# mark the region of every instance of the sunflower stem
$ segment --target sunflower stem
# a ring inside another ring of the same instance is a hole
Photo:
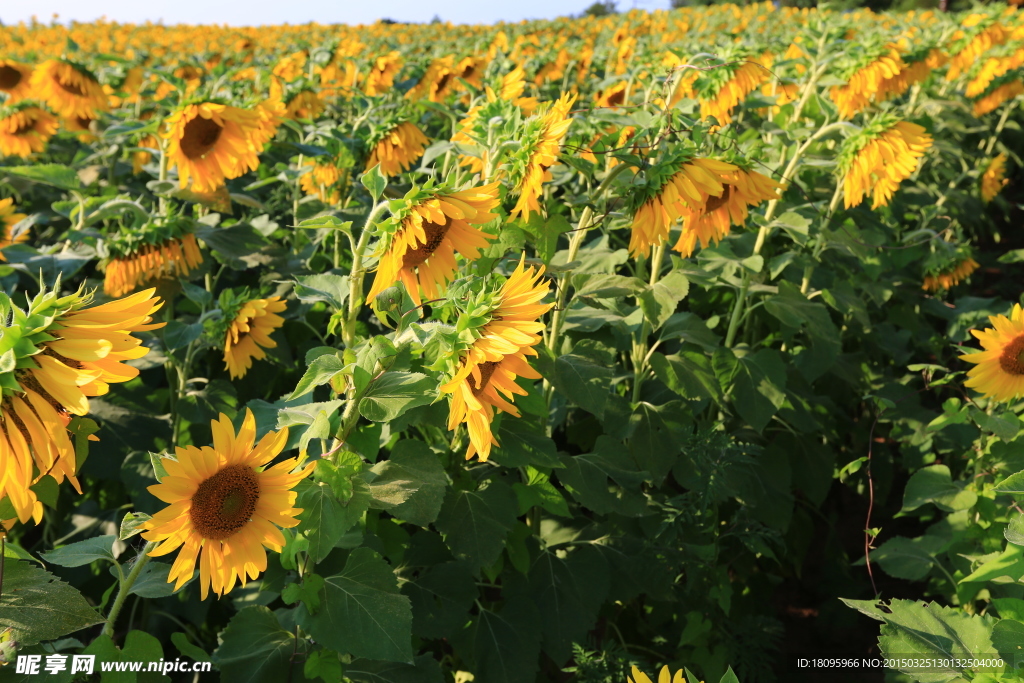
[[[985,153],[986,156],[990,155],[993,151],[996,143],[1000,134],[1007,123],[1010,113],[1015,107],[1018,100],[1016,97],[1004,107],[1002,114],[986,146]]]
[[[370,228],[389,205],[386,199],[374,206],[367,218],[362,230],[358,241],[353,250],[352,261],[352,269],[350,275],[350,288],[348,306],[348,315],[342,329],[342,340],[347,347],[353,344],[355,337],[355,322],[362,305],[364,272],[363,265],[363,254],[369,242],[371,232]]]
[[[149,551],[155,548],[158,543],[149,541],[144,547],[127,577],[120,581],[119,589],[108,615],[107,621],[102,633],[113,639],[116,620],[135,582],[150,559]]]
[[[641,328],[640,335],[633,348],[634,378],[632,394],[632,402],[637,404],[640,400],[640,391],[647,372],[650,355],[647,341],[650,334],[653,330],[650,322],[645,316]],[[654,247],[651,259],[651,271],[649,281],[650,288],[656,284],[660,276],[661,266],[667,246],[664,242]]]

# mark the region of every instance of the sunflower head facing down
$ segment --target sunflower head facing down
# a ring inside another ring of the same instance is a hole
[[[59,124],[57,118],[45,110],[26,100],[13,106],[0,108],[0,153],[7,156],[27,157],[34,153],[39,153],[45,151],[48,140],[56,133]]]
[[[27,214],[16,213],[13,199],[10,198],[0,199],[0,261],[5,261],[6,259],[3,254],[2,249],[17,243],[25,242],[28,238],[28,230],[22,230],[18,234],[14,234],[15,225],[25,218]]]
[[[566,93],[542,112],[527,121],[524,127],[522,151],[511,163],[511,174],[519,199],[510,214],[528,220],[532,212],[541,212],[540,199],[543,189],[543,183],[552,178],[548,169],[557,162],[561,141],[572,123],[571,110],[576,98],[575,94]]]
[[[393,125],[388,125],[371,134],[372,147],[366,163],[366,171],[379,164],[379,170],[385,177],[393,177],[407,170],[421,156],[430,141],[414,123],[407,121]]]
[[[261,113],[211,102],[186,105],[174,113],[165,121],[166,131],[163,135],[169,140],[167,153],[172,164],[177,166],[182,187],[200,193],[211,192],[224,185],[225,180],[238,177],[250,170],[256,170],[259,164],[258,154],[263,148],[257,141],[266,123],[265,118]]]
[[[260,360],[266,357],[265,348],[276,348],[277,343],[269,336],[284,324],[284,319],[277,314],[286,310],[286,303],[276,296],[267,298],[251,298],[247,290],[237,293],[230,289],[222,292],[220,299],[220,308],[223,313],[222,322],[227,325],[223,332],[224,362],[232,379],[242,379],[252,366],[253,360]]]
[[[999,154],[990,161],[981,179],[981,195],[984,202],[991,202],[1008,182],[1006,178],[1006,168],[1007,154]]]
[[[981,342],[982,351],[960,356],[960,360],[976,365],[968,373],[969,378],[964,384],[978,391],[988,398],[1005,403],[1024,396],[1024,311],[1019,304],[1015,304],[1008,319],[1005,315],[990,316],[989,320],[993,327],[985,330],[971,330],[971,334]]]
[[[490,244],[489,236],[478,228],[499,216],[491,211],[498,206],[498,182],[459,191],[450,191],[428,185],[421,188],[414,188],[393,212],[392,217],[385,225],[385,232],[380,244],[380,258],[375,277],[367,298],[368,303],[386,289],[401,281],[416,305],[421,305],[421,295],[429,300],[437,298],[454,276],[458,268],[455,258],[456,251],[469,261],[478,258],[481,250]]]
[[[164,224],[148,225],[140,229],[110,234],[105,241],[110,255],[105,267],[104,292],[111,296],[121,296],[133,292],[140,286],[167,278],[185,277],[203,262],[199,244],[189,223],[170,220]]]
[[[540,333],[546,325],[538,320],[554,305],[541,303],[549,291],[549,285],[543,278],[544,268],[525,268],[525,255],[514,271],[498,289],[485,289],[464,305],[466,314],[476,319],[487,318],[487,322],[477,327],[469,327],[465,333],[473,340],[455,352],[450,379],[441,387],[441,391],[451,396],[448,430],[453,430],[462,424],[466,425],[470,442],[465,459],[478,455],[481,461],[488,460],[492,446],[499,445],[491,430],[496,409],[518,418],[520,414],[512,402],[515,395],[527,395],[526,391],[516,383],[516,378],[539,379],[540,375],[529,365],[528,356],[538,355],[533,347],[541,341]]]
[[[869,194],[872,199],[872,209],[887,205],[902,181],[910,177],[916,170],[920,161],[932,144],[932,139],[922,126],[886,115],[864,126],[862,130],[844,141],[839,157],[838,169],[844,174],[843,185],[845,207],[850,208],[859,205]]]
[[[152,556],[163,556],[180,549],[168,575],[168,583],[174,583],[176,591],[191,579],[198,563],[201,596],[204,600],[211,590],[220,597],[228,593],[238,580],[243,586],[267,568],[266,548],[280,552],[286,541],[279,528],[296,527],[301,509],[293,508],[298,494],[291,489],[313,469],[314,462],[298,470],[298,458],[287,459],[273,466],[267,466],[284,449],[289,429],[268,432],[256,443],[256,424],[253,414],[247,409],[238,433],[224,413],[211,423],[214,445],[205,447],[188,446],[176,448],[175,457],[161,460],[168,475],[148,490],[168,505],[146,522],[143,538],[159,544],[148,553]]]
[[[55,113],[64,118],[96,118],[99,112],[109,109],[108,97],[98,80],[83,67],[63,59],[50,59],[37,66],[31,77],[31,88],[36,97],[43,100]]]

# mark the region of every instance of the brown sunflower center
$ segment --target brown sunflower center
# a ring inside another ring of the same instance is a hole
[[[193,160],[202,158],[214,148],[224,128],[212,120],[198,116],[185,124],[180,145],[182,153],[188,158]]]
[[[23,77],[21,72],[17,69],[8,65],[0,65],[0,90],[10,90],[16,87],[21,81]]]
[[[487,361],[479,365],[480,377],[480,381],[478,386],[472,388],[474,396],[479,396],[488,385],[491,378],[495,370],[499,363],[497,362]]]
[[[439,93],[443,91],[447,85],[451,77],[451,74],[446,73],[438,79],[435,91]]]
[[[11,132],[11,135],[16,136],[21,136],[33,131],[35,130],[36,121],[34,120],[25,119],[20,125]]]
[[[720,208],[728,203],[731,193],[731,185],[725,184],[722,195],[718,197],[709,197],[705,205],[705,213],[710,213]]]
[[[201,483],[191,500],[190,518],[196,530],[202,537],[213,540],[223,540],[233,535],[247,524],[255,512],[260,494],[259,480],[255,471],[250,467],[243,465],[231,465],[221,470]]]
[[[625,92],[623,91],[617,91],[609,96],[607,101],[609,106],[615,106],[620,105],[624,102]]]
[[[68,83],[63,82],[58,78],[53,79],[61,89],[70,94],[80,97],[84,97],[86,94],[82,88],[76,84],[68,82]]]
[[[407,251],[404,256],[403,261],[403,268],[411,268],[418,267],[429,258],[440,245],[449,229],[450,225],[441,225],[431,222],[424,222],[423,227],[426,237],[426,242],[419,245],[416,249]]]
[[[1000,368],[1008,374],[1018,376],[1024,375],[1024,334],[1018,336],[1005,346],[999,358]]]
[[[79,126],[84,130],[89,130],[91,123],[94,120],[88,117],[83,117],[79,116],[81,117],[76,117],[76,121]]]

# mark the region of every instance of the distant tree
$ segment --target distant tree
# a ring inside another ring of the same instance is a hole
[[[598,0],[591,5],[583,12],[581,16],[601,17],[617,13],[616,4],[618,3],[614,0],[606,0],[602,1]]]
[[[433,24],[438,24],[443,23],[441,17],[440,19],[439,15],[435,14],[430,23]]]

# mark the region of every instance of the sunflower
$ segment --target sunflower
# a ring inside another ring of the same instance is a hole
[[[303,90],[295,95],[288,101],[285,111],[285,117],[292,120],[305,119],[316,119],[326,108],[326,104],[320,99],[316,93],[310,90]]]
[[[461,79],[475,88],[479,89],[483,85],[482,81],[483,73],[486,67],[486,61],[476,57],[470,56],[463,59],[455,66],[454,73],[457,78]]]
[[[45,150],[48,141],[58,130],[58,120],[45,110],[34,106],[16,106],[9,109],[0,110],[0,153],[6,156],[26,157],[34,153],[39,153]]]
[[[404,122],[383,133],[373,147],[366,164],[366,171],[376,165],[380,164],[380,172],[387,177],[395,176],[405,171],[418,159],[423,155],[425,147],[429,144],[429,140],[416,125],[410,122]]]
[[[272,71],[273,75],[287,82],[291,82],[296,80],[303,74],[307,59],[307,53],[304,51],[298,51],[282,58],[274,67]]]
[[[142,284],[167,277],[184,277],[201,264],[203,260],[195,234],[186,234],[178,238],[171,239],[153,244],[145,244],[133,252],[113,258],[107,263],[104,282],[104,293],[116,297],[130,293]]]
[[[576,98],[575,94],[565,93],[542,114],[535,129],[524,135],[525,141],[523,147],[529,153],[516,182],[515,190],[519,195],[519,199],[509,215],[522,217],[527,222],[532,212],[540,212],[541,208],[538,200],[541,196],[543,183],[552,178],[548,168],[556,163],[560,149],[560,143],[572,122],[570,110]]]
[[[14,236],[14,226],[23,219],[27,217],[26,214],[16,213],[13,199],[10,198],[0,199],[0,250],[11,245],[27,241],[28,237],[28,230],[23,230]],[[0,251],[0,261],[7,261],[2,251]]]
[[[683,670],[679,670],[672,676],[668,666],[664,666],[659,674],[657,683],[686,683]],[[652,683],[651,679],[634,665],[631,670],[633,677],[627,677],[628,683]]]
[[[7,104],[13,104],[28,97],[31,90],[30,82],[33,71],[33,66],[5,59],[0,59],[0,91],[7,95]]]
[[[278,128],[287,116],[287,111],[283,102],[278,98],[273,96],[255,105],[255,110],[258,116],[258,123],[255,130],[251,134],[251,138],[255,146],[260,149],[264,147],[276,136]]]
[[[456,74],[453,55],[447,55],[433,60],[416,86],[409,90],[406,97],[415,100],[426,97],[433,102],[442,102],[455,85],[455,79]]]
[[[757,172],[737,167],[733,171],[719,172],[718,176],[723,188],[719,196],[710,196],[694,210],[685,215],[682,232],[673,248],[686,258],[693,254],[698,238],[702,247],[707,247],[712,241],[716,244],[729,233],[730,225],[745,225],[748,214],[748,207],[779,198],[779,192],[783,186],[770,178]]]
[[[627,81],[621,81],[604,90],[598,91],[595,97],[595,106],[599,108],[616,108],[626,103],[628,85]]]
[[[990,316],[991,329],[970,331],[982,343],[982,351],[959,356],[961,360],[977,365],[968,372],[969,379],[964,384],[981,392],[985,397],[1005,402],[1024,396],[1024,311],[1019,304],[1015,304],[1009,318],[1003,315]]]
[[[65,118],[62,122],[65,130],[76,133],[79,140],[85,143],[91,143],[97,141],[98,137],[92,132],[92,123],[98,119],[82,116],[84,117]]]
[[[866,107],[878,98],[884,84],[891,81],[895,84],[895,79],[906,66],[896,46],[891,44],[884,47],[884,51],[866,65],[855,71],[844,85],[830,88],[830,97],[837,106],[842,118],[849,118]]]
[[[241,379],[252,366],[253,359],[262,360],[266,355],[263,348],[274,348],[278,345],[269,335],[283,325],[284,320],[276,314],[286,310],[286,303],[277,296],[263,299],[254,299],[243,303],[229,325],[226,334],[224,344],[224,361],[232,379]]]
[[[499,445],[490,429],[495,409],[519,417],[519,411],[511,402],[514,396],[528,394],[515,381],[517,377],[537,380],[541,377],[528,363],[527,356],[536,356],[537,352],[532,347],[539,343],[544,324],[537,320],[553,306],[539,303],[548,294],[549,286],[542,278],[544,267],[525,269],[525,256],[497,293],[490,314],[490,321],[474,331],[476,338],[468,349],[459,358],[459,365],[453,377],[441,387],[441,392],[451,394],[448,430],[455,430],[461,423],[467,426],[470,442],[466,455],[467,460],[478,454],[481,461],[487,461],[492,446]]]
[[[366,95],[373,96],[379,95],[393,87],[395,77],[402,67],[402,60],[400,51],[393,51],[386,55],[376,57],[372,62],[363,86],[363,91]]]
[[[52,59],[44,62],[35,69],[31,78],[31,88],[34,95],[45,102],[55,113],[64,118],[76,118],[80,117],[95,118],[99,112],[109,109],[108,98],[99,82],[83,68],[67,61]]]
[[[753,61],[747,61],[734,71],[730,79],[722,85],[712,97],[699,97],[701,118],[712,116],[722,125],[726,125],[732,121],[731,113],[733,109],[745,100],[747,96],[768,79],[770,75],[761,65]]]
[[[239,580],[244,587],[248,579],[255,579],[267,566],[266,547],[279,553],[287,542],[279,528],[290,528],[298,525],[295,485],[312,471],[315,462],[297,470],[298,458],[287,459],[273,466],[267,466],[285,447],[289,429],[268,432],[256,443],[256,422],[249,408],[236,435],[230,419],[224,414],[211,422],[213,447],[188,446],[175,448],[175,458],[161,459],[167,475],[147,490],[169,505],[145,523],[144,539],[159,544],[148,553],[152,557],[163,556],[181,549],[170,570],[167,583],[174,583],[176,591],[192,578],[198,562],[201,598],[205,600],[210,590],[219,596],[228,593]]]
[[[1024,94],[1024,82],[1018,79],[1004,81],[985,95],[977,99],[973,103],[972,112],[977,118],[993,111],[1005,102],[1009,101],[1021,94]]]
[[[999,154],[991,160],[981,179],[981,195],[984,202],[990,202],[1009,181],[1005,178],[1007,156],[1004,154]]]
[[[946,77],[948,81],[954,80],[974,65],[983,53],[995,46],[1006,42],[1009,35],[1005,28],[997,22],[995,22],[980,31],[964,44],[963,48],[951,56]],[[984,15],[972,14],[964,19],[964,25],[968,27],[976,25],[980,19],[984,19]],[[961,30],[952,37],[960,43],[966,37]]]
[[[185,105],[166,120],[166,132],[162,134],[169,140],[167,153],[171,163],[177,166],[182,187],[191,189],[198,193],[210,192],[223,185],[226,179],[239,177],[249,170],[256,170],[259,164],[258,154],[263,147],[255,141],[259,136],[262,120],[260,113],[209,102],[199,104]]]
[[[849,208],[860,204],[870,192],[872,198],[872,209],[887,205],[900,183],[914,173],[918,165],[918,161],[932,144],[932,139],[921,126],[908,122],[883,119],[873,125],[865,126],[863,133],[848,138],[840,155],[840,169],[846,173],[843,183],[845,207]]]
[[[437,297],[457,271],[455,252],[470,260],[478,258],[481,250],[489,244],[488,235],[475,228],[498,217],[492,211],[499,203],[498,191],[499,183],[494,183],[456,192],[426,192],[405,210],[397,212],[394,218],[398,223],[398,229],[381,244],[382,252],[374,280],[366,301],[371,301],[382,291],[401,280],[412,299],[418,306],[421,302],[420,292],[429,300]]]
[[[983,94],[989,87],[994,80],[1013,70],[1020,68],[1024,63],[1024,48],[1020,48],[1010,55],[1005,57],[995,57],[987,59],[982,65],[967,86],[964,94],[969,98],[975,98]]]
[[[59,483],[67,476],[78,492],[82,492],[75,477],[76,456],[67,431],[72,415],[85,416],[89,410],[88,397],[107,394],[110,383],[130,381],[140,372],[122,361],[144,357],[149,351],[131,334],[163,327],[163,323],[151,324],[151,315],[162,306],[151,289],[121,300],[89,307],[91,297],[81,292],[64,297],[44,290],[31,301],[26,312],[13,306],[8,298],[0,296],[0,307],[4,312],[0,348],[15,356],[13,369],[0,373],[0,496],[9,498],[22,524],[32,518],[41,519],[42,508],[30,486],[48,474]]]
[[[978,269],[979,265],[973,258],[967,257],[954,262],[939,270],[926,274],[921,288],[926,291],[934,292],[942,290],[948,290],[960,283]]]
[[[314,158],[304,160],[304,167],[305,171],[300,178],[300,186],[306,195],[317,195],[322,202],[329,204],[337,204],[341,199],[339,190],[335,187],[347,173],[347,169],[338,166],[330,161],[322,162]]]

